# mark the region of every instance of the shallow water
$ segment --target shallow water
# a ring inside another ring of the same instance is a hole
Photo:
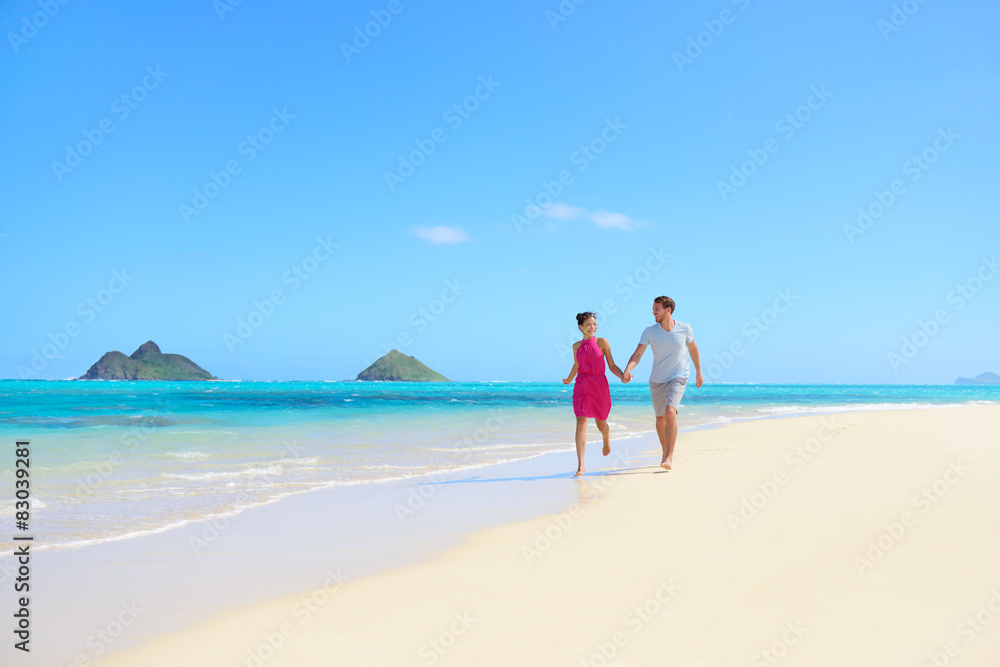
[[[229,515],[295,493],[328,486],[366,484],[474,468],[573,449],[572,387],[554,383],[483,382],[479,383],[263,382],[97,382],[0,380],[0,442],[31,441],[32,529],[38,547],[65,546],[127,538],[209,517]],[[689,385],[681,410],[681,428],[744,419],[839,411],[927,407],[1000,402],[1000,387],[955,386],[759,385],[707,385],[699,390]],[[637,382],[629,385],[612,384],[613,407],[609,422],[614,440],[637,438],[653,429],[648,384]],[[0,487],[13,489],[13,452],[0,460]],[[0,517],[14,515],[13,499],[0,501]]]

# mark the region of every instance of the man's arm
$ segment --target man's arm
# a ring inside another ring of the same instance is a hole
[[[647,346],[645,344],[639,343],[635,351],[631,356],[627,364],[622,377],[622,381],[628,383],[632,378],[631,370],[638,364],[642,357],[645,349]]]
[[[702,373],[700,367],[700,359],[698,347],[693,340],[687,344],[688,349],[696,370],[696,387],[700,388],[703,383]]]

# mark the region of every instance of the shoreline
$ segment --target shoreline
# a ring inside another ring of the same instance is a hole
[[[92,618],[85,620],[66,613],[51,622],[51,631],[37,630],[38,643],[59,648],[65,662],[82,653],[92,659],[98,657],[85,648],[88,634],[100,625],[99,618],[114,618],[114,609],[139,593],[153,609],[106,649],[112,662],[117,654],[155,645],[242,611],[272,604],[293,592],[315,590],[317,572],[327,572],[326,578],[350,577],[350,586],[437,562],[484,535],[532,522],[545,522],[584,500],[583,492],[607,480],[632,479],[654,470],[659,443],[647,434],[622,449],[624,471],[603,470],[593,442],[588,449],[588,473],[574,481],[568,452],[553,452],[529,459],[482,468],[476,474],[429,484],[433,492],[403,523],[391,510],[427,486],[427,476],[388,484],[368,484],[296,494],[243,513],[228,525],[212,527],[208,520],[156,535],[100,545],[38,552],[35,565],[45,573],[39,585],[52,584],[53,592],[39,591],[38,598],[58,604],[67,591],[95,600]],[[835,415],[772,415],[781,419],[749,419],[737,423],[705,424],[682,432],[675,458],[685,465],[715,449],[702,450],[702,442],[744,429],[785,430],[797,422],[821,420]],[[841,414],[864,420],[895,414],[905,421],[912,416],[999,410],[996,406],[964,406],[932,410],[883,410]],[[108,563],[118,563],[114,586],[100,581]],[[303,535],[294,525],[321,526],[324,535]],[[190,538],[203,539],[208,543],[199,555],[191,552]],[[187,589],[203,598],[194,604],[177,598]],[[353,539],[363,546],[353,550],[343,543]],[[682,478],[678,471],[657,474]],[[150,572],[164,579],[150,582]],[[299,575],[280,571],[295,568]],[[331,511],[340,517],[331,523]],[[599,503],[606,501],[604,488]]]
[[[563,454],[570,450],[558,450],[533,455],[522,459],[480,464],[438,472],[409,476],[347,482],[332,482],[327,485],[306,489],[290,491],[266,500],[215,514],[187,519],[157,527],[107,538],[98,538],[69,543],[36,546],[34,551],[66,550],[90,547],[105,544],[143,538],[175,530],[179,530],[194,524],[234,519],[244,512],[278,503],[292,497],[339,488],[364,487],[368,485],[423,483],[420,479],[437,477],[443,475],[456,475],[470,471],[514,464],[556,454]],[[0,551],[0,558],[11,555],[13,551]]]
[[[35,547],[35,551],[67,550],[138,539],[188,527],[197,523],[233,520],[244,512],[274,504],[299,495],[346,487],[389,484],[424,484],[422,480],[445,475],[456,475],[475,470],[485,470],[493,467],[530,461],[541,457],[574,452],[574,447],[571,442],[562,449],[552,450],[506,461],[479,463],[442,471],[379,479],[331,482],[311,488],[288,491],[274,497],[207,515],[187,518],[158,526],[111,537],[91,538],[70,543],[42,544]],[[816,415],[901,410],[945,409],[983,404],[978,401],[971,401],[964,404],[899,403],[788,406],[792,411],[733,417],[721,415],[715,420],[681,428],[680,434],[745,422]],[[623,438],[626,442],[632,443],[657,437],[653,429]],[[0,550],[0,559],[13,554],[13,549]],[[0,583],[4,573],[0,560]],[[594,438],[594,433],[590,432],[589,437]],[[595,442],[588,442],[592,448]]]
[[[771,646],[811,665],[882,664],[889,658],[919,664],[925,652],[945,646],[956,623],[986,603],[1000,583],[994,563],[1000,551],[1000,535],[994,530],[1000,498],[1000,455],[992,444],[1000,406],[972,406],[929,411],[879,411],[752,421],[687,434],[674,458],[681,464],[668,474],[634,462],[617,471],[589,471],[578,484],[574,501],[547,515],[479,530],[424,561],[357,578],[333,565],[314,575],[314,585],[255,604],[242,605],[198,625],[108,657],[101,665],[250,665],[255,657],[269,665],[372,664],[595,664],[610,657],[624,664],[746,664]],[[1000,648],[1000,621],[961,649],[968,665]],[[831,443],[787,481],[791,469],[783,455],[827,435]],[[735,531],[725,520],[758,491],[766,496],[763,506]],[[927,512],[908,502],[913,494],[948,484]],[[866,466],[843,466],[862,455]],[[887,545],[897,524],[907,526]],[[886,547],[879,556],[869,545]]]
[[[231,390],[207,388],[192,393],[171,382],[112,382],[103,390],[45,389],[21,390],[19,383],[0,383],[13,411],[0,426],[6,437],[38,440],[47,455],[38,476],[38,549],[71,548],[113,540],[125,540],[211,518],[232,517],[245,509],[322,487],[413,478],[449,467],[486,466],[547,451],[572,450],[572,433],[564,424],[569,389],[559,383],[449,383],[450,387],[420,385],[400,391],[399,383],[240,382]],[[921,408],[1000,400],[998,391],[947,385],[839,385],[725,384],[692,391],[682,411],[682,426],[736,422],[773,416],[872,409]],[[641,385],[612,385],[616,406],[611,437],[651,432],[647,389]],[[0,500],[0,515],[13,515],[14,500]],[[414,406],[431,405],[411,423]],[[479,444],[481,432],[487,446],[466,448],[473,436]],[[10,480],[10,469],[0,474],[0,481]],[[492,417],[503,412],[503,427]],[[77,521],[81,510],[92,520]]]
[[[326,487],[299,492],[223,517],[199,520],[138,536],[69,547],[54,547],[33,552],[32,567],[39,581],[32,585],[32,603],[47,609],[45,616],[33,621],[35,644],[29,664],[70,664],[82,655],[83,661],[133,648],[169,633],[181,631],[228,611],[311,586],[310,574],[332,557],[354,577],[364,577],[433,558],[474,532],[558,511],[574,496],[572,453],[557,450],[521,460],[397,480]],[[113,643],[94,639],[93,633],[105,623],[113,624],[120,606],[134,603],[146,611]],[[0,556],[0,584],[13,577],[13,555]],[[646,437],[627,438],[620,451],[645,448]],[[90,618],[77,612],[70,600],[89,599]],[[518,488],[516,500],[500,497],[498,485]],[[14,612],[11,601],[0,597],[0,615]],[[552,484],[536,485],[541,470]],[[600,457],[598,441],[588,448]],[[504,484],[478,483],[484,477]],[[324,528],[303,531],[303,526]],[[256,585],[245,586],[251,577]]]

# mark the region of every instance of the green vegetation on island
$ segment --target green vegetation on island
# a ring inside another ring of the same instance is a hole
[[[985,372],[974,378],[969,378],[959,377],[954,384],[961,385],[981,385],[986,384],[990,385],[995,384],[1000,384],[1000,375],[990,372]]]
[[[393,349],[377,360],[357,376],[356,380],[375,381],[429,381],[450,382],[447,378],[431,369],[414,357],[403,354],[397,350]]]
[[[218,379],[183,355],[175,354],[163,354],[155,343],[150,340],[143,344],[129,357],[118,351],[105,353],[79,380],[157,380],[168,381],[213,380]]]

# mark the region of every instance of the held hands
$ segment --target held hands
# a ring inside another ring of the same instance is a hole
[[[631,372],[629,371],[625,371],[622,376],[621,379],[623,383],[628,383],[632,378],[633,377]]]

